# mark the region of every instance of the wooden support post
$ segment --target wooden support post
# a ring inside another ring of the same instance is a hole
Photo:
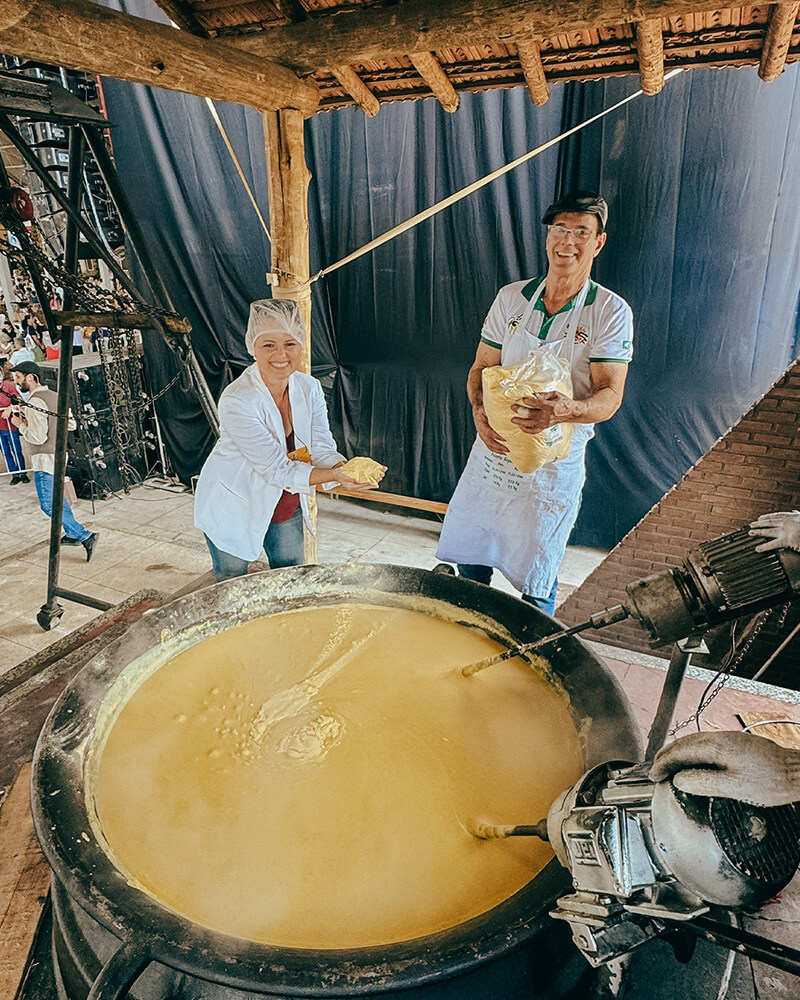
[[[20,771],[0,811],[0,998],[13,998],[17,996],[28,967],[29,959],[49,885],[49,869],[37,843],[30,811],[30,765],[26,764]]]
[[[516,45],[521,66],[534,104],[540,106],[546,103],[549,98],[549,86],[547,82],[540,54],[540,44],[538,40],[517,40]]]
[[[446,75],[437,57],[432,53],[417,53],[409,56],[412,63],[424,81],[441,104],[445,111],[453,113],[457,110],[460,100],[459,96]]]
[[[379,490],[364,492],[352,490],[342,486],[338,486],[328,492],[332,495],[337,496],[352,497],[364,501],[370,501],[387,505],[427,511],[443,515],[447,512],[448,503],[433,501],[389,493]]]
[[[767,82],[774,80],[783,72],[797,17],[800,6],[800,1],[774,5],[771,9],[758,73],[761,79]]]
[[[379,101],[364,83],[350,65],[331,66],[331,72],[349,94],[368,116],[375,117],[380,109]]]
[[[305,159],[304,140],[304,120],[301,112],[288,109],[263,113],[267,168],[272,259],[271,271],[278,276],[273,282],[273,297],[295,299],[299,304],[306,331],[306,341],[302,362],[303,371],[311,371],[311,304],[308,213],[307,197],[310,175]],[[313,533],[305,532],[305,559],[309,564],[317,561],[316,527],[317,523],[317,499],[312,495],[309,499]]]
[[[664,81],[664,57],[662,28],[660,19],[640,20],[636,25],[636,40],[640,75],[642,90],[645,95],[656,95],[663,89]]]

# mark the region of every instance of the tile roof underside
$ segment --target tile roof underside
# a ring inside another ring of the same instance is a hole
[[[665,71],[679,67],[703,66],[736,67],[759,64],[770,9],[768,5],[725,9],[662,19]],[[554,36],[541,41],[541,60],[549,83],[576,81],[638,73],[638,57],[634,25],[626,23]],[[269,33],[269,27],[297,23],[310,15],[329,16],[331,11],[386,6],[374,0],[182,0],[181,7],[192,13],[209,35],[233,40],[234,36],[256,32]],[[523,85],[525,80],[515,44],[490,43],[435,52],[446,76],[456,91],[475,91]],[[431,91],[407,55],[355,63],[352,68],[380,101],[431,97]],[[313,75],[320,88],[321,110],[354,104],[353,99],[333,75],[322,69]],[[800,20],[795,25],[786,62],[800,61]]]

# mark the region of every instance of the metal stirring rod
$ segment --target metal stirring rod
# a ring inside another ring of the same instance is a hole
[[[566,636],[572,635],[592,626],[589,622],[556,632],[526,644],[513,647],[503,652],[468,665],[461,669],[461,673],[468,677],[490,666],[534,650],[542,646],[556,641]]]
[[[466,666],[461,669],[461,673],[468,677],[486,668],[511,658],[525,654],[543,646],[591,628],[597,629],[620,621],[629,616],[628,608],[618,605],[595,614],[588,620],[575,626],[557,631],[529,643],[513,647],[499,654],[489,657]]]
[[[534,825],[491,825],[487,823],[479,823],[470,832],[479,839],[502,839],[513,836],[536,836],[547,842],[548,838],[547,829],[547,819],[543,819]]]

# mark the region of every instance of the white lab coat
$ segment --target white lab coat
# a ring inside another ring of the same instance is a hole
[[[279,409],[262,379],[256,364],[252,365],[225,389],[219,401],[220,438],[203,466],[196,489],[194,522],[220,550],[250,561],[258,558],[275,509],[283,490],[299,494],[304,518],[309,528],[308,498],[316,489],[308,484],[312,467],[306,462],[290,460],[286,452],[286,439]],[[296,371],[289,378],[289,393],[296,448],[307,447],[314,466],[330,468],[346,459],[338,452],[330,431],[323,391],[318,379]]]

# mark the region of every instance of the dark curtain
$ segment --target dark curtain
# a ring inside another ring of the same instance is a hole
[[[338,369],[332,412],[336,434],[347,454],[372,454],[390,468],[383,483],[388,491],[448,501],[475,434],[465,390],[466,373],[474,356],[482,319],[500,285],[544,264],[538,220],[551,199],[557,154],[552,150],[503,182],[488,187],[324,279],[330,326],[336,333]],[[322,261],[333,262],[400,222],[558,133],[562,124],[560,93],[540,112],[531,114],[528,93],[518,90],[464,96],[457,115],[446,115],[433,100],[386,106],[375,120],[349,109],[314,118],[308,128],[308,161],[316,180],[313,197],[320,239],[316,246]]]
[[[371,454],[389,466],[386,490],[447,501],[474,437],[464,386],[485,313],[501,284],[541,272],[545,265],[541,213],[555,194],[575,185],[601,189],[610,204],[609,242],[598,260],[597,277],[631,302],[636,324],[635,354],[623,408],[590,445],[585,498],[573,542],[611,547],[800,353],[800,175],[790,167],[800,152],[800,99],[796,66],[767,87],[750,71],[694,70],[668,82],[661,96],[642,98],[376,251],[314,284],[313,370],[334,376],[330,410],[337,440],[346,454]],[[249,300],[267,296],[268,244],[203,100],[109,80],[105,85],[118,168],[177,307],[192,320],[197,353],[215,394],[248,362],[242,342]],[[315,116],[306,125],[307,158],[313,177],[309,195],[312,271],[335,261],[383,231],[635,90],[638,80],[631,78],[553,87],[550,102],[537,109],[524,89],[463,95],[459,112],[448,116],[434,100],[386,104],[374,120],[351,108]],[[211,443],[199,406],[176,388],[165,396],[161,411],[167,447],[180,475],[198,471]],[[268,217],[261,119],[252,109],[217,105],[264,216]],[[147,342],[148,364],[157,385],[175,370],[168,349],[152,336]],[[126,10],[154,18],[161,16],[148,0],[128,0]]]
[[[609,241],[595,265],[597,278],[631,302],[635,323],[635,354],[621,411],[607,424],[600,426],[587,454],[587,485],[573,540],[605,547],[612,546],[749,407],[799,354],[800,226],[800,76],[794,66],[772,85],[762,84],[754,68],[737,71],[695,70],[668,81],[661,96],[639,99],[563,144],[558,173],[562,187],[598,187],[610,201]],[[631,80],[610,80],[575,88],[573,118],[581,121],[630,93]]]

